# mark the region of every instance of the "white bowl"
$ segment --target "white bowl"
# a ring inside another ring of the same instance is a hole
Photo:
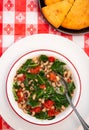
[[[16,72],[19,68],[27,59],[32,58],[39,55],[44,54],[48,56],[50,55],[53,56],[66,63],[68,68],[71,70],[73,79],[75,84],[76,88],[74,92],[74,95],[72,99],[74,105],[76,106],[78,103],[80,98],[81,92],[81,82],[79,74],[76,68],[71,61],[67,57],[62,54],[61,54],[58,52],[52,50],[42,49],[38,49],[40,50],[36,50],[30,51],[30,52],[23,55],[19,58],[18,59],[13,65],[10,70],[7,77],[6,86],[6,94],[10,105],[16,114],[26,121],[30,123],[32,123],[38,125],[51,125],[61,121],[68,117],[72,112],[72,109],[70,105],[66,108],[66,110],[57,115],[53,120],[44,120],[36,119],[36,118],[24,113],[18,106],[17,103],[14,98],[12,90],[13,84],[13,79],[16,73]]]

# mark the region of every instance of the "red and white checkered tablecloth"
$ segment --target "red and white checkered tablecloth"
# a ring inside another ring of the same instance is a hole
[[[16,41],[26,36],[29,36],[34,34],[43,33],[48,33],[53,34],[60,35],[69,39],[75,42],[75,44],[78,44],[87,54],[89,57],[89,33],[84,35],[74,36],[66,34],[59,32],[54,29],[46,22],[42,16],[42,15],[39,8],[38,1],[39,0],[0,0],[0,56],[4,53],[7,48]],[[0,117],[0,130],[12,130],[12,128],[4,121],[2,117]]]

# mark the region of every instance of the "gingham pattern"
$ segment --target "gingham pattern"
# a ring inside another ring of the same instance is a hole
[[[27,36],[39,33],[48,33],[53,34],[60,35],[67,38],[72,40],[82,48],[88,55],[89,57],[89,34],[88,34],[77,36],[68,35],[60,32],[58,32],[49,25],[48,24],[43,18],[40,12],[40,10],[38,4],[38,0],[0,0],[0,57],[8,47],[16,41],[26,36]],[[12,130],[12,129],[0,116],[0,130]]]

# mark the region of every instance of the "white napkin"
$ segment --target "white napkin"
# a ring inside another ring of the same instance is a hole
[[[80,126],[75,130],[84,130],[82,126]],[[88,125],[89,125],[89,117],[85,120]]]

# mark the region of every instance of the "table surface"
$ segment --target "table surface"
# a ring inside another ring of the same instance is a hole
[[[0,56],[15,42],[20,39],[24,37],[29,36],[34,34],[47,33],[54,34],[65,37],[75,42],[75,44],[79,45],[79,47],[83,49],[89,57],[89,33],[82,35],[77,35],[79,36],[73,35],[65,34],[57,31],[48,24],[43,17],[40,11],[39,7],[38,0],[0,0]],[[13,130],[3,119],[0,115],[0,130]]]

